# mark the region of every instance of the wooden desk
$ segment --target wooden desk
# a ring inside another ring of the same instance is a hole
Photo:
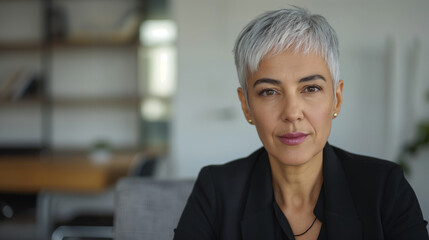
[[[132,162],[134,154],[117,154],[109,161],[105,163],[95,163],[83,154],[68,154],[64,155],[54,155],[49,157],[27,156],[12,156],[8,157],[0,156],[0,192],[21,193],[36,193],[43,189],[52,190],[81,191],[101,191],[114,183],[119,178],[126,175]]]

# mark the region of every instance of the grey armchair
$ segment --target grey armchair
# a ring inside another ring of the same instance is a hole
[[[130,177],[122,179],[116,186],[115,197],[114,236],[114,240],[172,240],[175,228],[194,184],[194,180],[160,180],[145,178]]]

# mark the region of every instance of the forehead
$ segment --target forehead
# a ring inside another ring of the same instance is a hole
[[[324,58],[317,54],[310,52],[306,54],[299,52],[295,52],[290,50],[286,50],[277,54],[267,54],[259,64],[258,68],[248,79],[248,85],[260,78],[271,78],[279,80],[286,79],[293,79],[298,80],[309,75],[318,74],[323,76],[327,81],[333,83],[328,65]]]

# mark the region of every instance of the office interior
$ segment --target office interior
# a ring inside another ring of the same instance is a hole
[[[359,1],[345,0],[264,0],[52,0],[0,0],[0,235],[0,239],[49,239],[55,228],[63,224],[97,224],[109,226],[113,224],[114,199],[112,189],[121,178],[135,176],[159,179],[194,179],[203,165],[220,164],[248,155],[261,146],[255,129],[244,120],[236,92],[238,85],[232,51],[235,38],[246,23],[264,11],[296,5],[325,16],[338,34],[340,45],[340,75],[344,82],[344,103],[339,117],[333,122],[329,143],[350,151],[399,162],[402,156],[407,172],[407,178],[418,196],[425,219],[429,219],[429,191],[427,187],[429,166],[427,141],[413,153],[404,153],[404,149],[417,139],[427,136],[429,121],[429,15],[429,2],[425,0],[400,1],[396,0]],[[99,206],[100,210],[81,218],[75,213],[58,210],[64,220],[41,224],[40,206],[47,193],[63,194],[65,207],[74,205],[81,195],[104,196],[91,200],[90,207]]]

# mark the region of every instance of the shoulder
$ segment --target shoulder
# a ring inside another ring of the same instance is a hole
[[[240,218],[244,207],[248,182],[256,163],[265,150],[261,148],[245,158],[238,159],[221,165],[211,165],[202,168],[195,183],[179,222],[176,232],[177,239],[191,239],[189,236],[196,236],[192,239],[218,239],[221,231],[227,229],[238,234]]]
[[[215,165],[211,165],[203,167],[199,175],[209,174],[217,178],[219,177],[224,178],[232,177],[237,178],[244,177],[250,173],[253,168],[254,164],[257,162],[261,155],[265,153],[265,148],[260,148],[248,156],[243,158],[238,159],[228,162],[224,164]]]
[[[364,222],[365,228],[374,230],[374,226],[382,224],[384,233],[387,239],[427,239],[426,224],[423,218],[417,198],[412,188],[406,179],[400,166],[393,162],[372,157],[355,154],[333,147],[335,153],[339,159],[343,167],[356,209],[361,218]]]
[[[199,174],[198,179],[209,179],[213,184],[224,187],[234,187],[234,185],[238,185],[243,186],[248,180],[256,163],[260,158],[261,155],[266,154],[265,148],[261,148],[249,155],[249,156],[231,161],[224,164],[216,165],[212,165],[206,166],[202,168]]]
[[[351,177],[355,176],[362,180],[362,179],[367,178],[383,178],[387,177],[392,174],[397,175],[397,174],[402,175],[402,169],[397,163],[390,161],[373,157],[352,153],[341,149],[336,147],[332,147],[336,155],[339,159],[346,174],[346,175]]]
[[[410,194],[413,194],[412,190],[405,178],[401,166],[393,162],[368,156],[351,153],[335,147],[333,147],[335,154],[338,158],[344,171],[346,179],[348,183],[351,194],[357,203],[365,203],[365,205],[383,201],[383,199],[392,197],[397,195],[398,189],[408,189]]]
[[[341,164],[345,174],[350,190],[355,202],[358,206],[362,205],[360,211],[363,212],[367,211],[368,207],[373,205],[374,208],[384,208],[393,203],[395,199],[399,199],[405,197],[407,198],[415,194],[407,181],[400,166],[394,162],[368,156],[351,153],[335,147],[332,147]]]

